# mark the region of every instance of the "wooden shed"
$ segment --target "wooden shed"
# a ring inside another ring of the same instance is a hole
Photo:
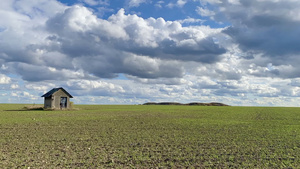
[[[65,109],[70,108],[70,98],[73,98],[73,96],[69,94],[66,90],[61,87],[58,88],[54,88],[45,94],[40,97],[44,97],[44,108],[57,109]]]

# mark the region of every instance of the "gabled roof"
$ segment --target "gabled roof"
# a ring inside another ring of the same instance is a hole
[[[45,94],[40,97],[50,97],[51,96],[56,92],[61,89],[64,93],[65,93],[71,98],[73,98],[73,96],[69,94],[66,90],[61,87],[57,88],[54,88]]]

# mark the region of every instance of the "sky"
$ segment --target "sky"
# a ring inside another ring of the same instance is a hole
[[[142,104],[146,102],[162,102],[166,101],[186,103],[193,102],[220,102],[235,106],[300,106],[300,0],[164,0],[158,1],[146,0],[6,0],[0,5],[0,103],[21,103],[38,104],[43,103],[42,95],[53,88],[58,87],[63,87],[74,97],[72,101],[76,104]]]

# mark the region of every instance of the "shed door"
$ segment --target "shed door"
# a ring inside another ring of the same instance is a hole
[[[60,107],[63,108],[67,108],[67,97],[61,97],[60,103]]]

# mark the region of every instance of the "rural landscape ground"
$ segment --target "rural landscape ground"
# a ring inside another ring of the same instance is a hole
[[[17,104],[0,104],[0,168],[187,168],[300,168],[300,108],[266,107],[228,107],[206,106],[150,105],[76,105],[76,110],[64,111],[22,110],[25,105]]]

